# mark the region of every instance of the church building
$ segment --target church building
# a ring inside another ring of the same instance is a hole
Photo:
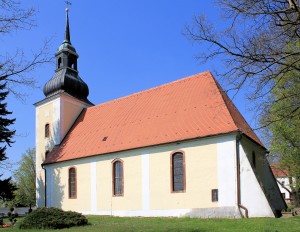
[[[126,216],[164,217],[164,216],[209,218],[216,217],[238,218],[245,217],[278,217],[286,206],[277,185],[266,158],[266,149],[260,140],[209,71],[204,72],[153,88],[101,104],[95,105],[88,100],[89,90],[88,86],[80,77],[77,67],[78,53],[71,43],[68,13],[67,11],[64,41],[55,53],[56,61],[56,69],[54,75],[44,86],[45,98],[35,104],[36,110],[36,163],[37,207],[55,207],[80,212],[84,214]]]

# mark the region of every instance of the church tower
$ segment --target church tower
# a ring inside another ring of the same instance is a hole
[[[46,98],[41,101],[35,103],[36,111],[36,182],[37,191],[36,193],[37,199],[37,207],[47,206],[45,192],[46,187],[45,184],[45,171],[42,165],[46,157],[53,147],[60,144],[75,121],[83,109],[94,105],[87,99],[89,92],[87,84],[80,78],[77,66],[77,60],[79,56],[71,43],[70,31],[69,24],[68,9],[66,9],[66,22],[64,40],[55,54],[56,60],[56,69],[53,76],[45,85],[43,91]]]

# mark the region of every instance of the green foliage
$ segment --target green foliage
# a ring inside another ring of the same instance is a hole
[[[16,189],[15,185],[12,183],[11,178],[7,178],[9,179],[0,180],[0,199],[1,201],[12,200],[14,197],[14,192]],[[0,176],[1,178],[1,174]]]
[[[60,209],[54,208],[39,208],[27,216],[25,218],[21,223],[19,227],[21,229],[59,229],[72,227],[76,226],[80,226],[87,225],[88,221],[85,216],[79,213],[70,211],[64,211]]]
[[[18,165],[20,165],[14,175],[14,180],[15,178],[17,188],[18,188],[15,192],[15,198],[13,202],[15,206],[27,206],[31,205],[34,206],[36,201],[36,185],[35,180],[36,182],[35,153],[35,148],[31,148],[33,149],[27,149],[25,153],[22,156],[22,158]]]
[[[267,126],[271,133],[270,152],[277,156],[281,167],[288,175],[290,179],[290,186],[292,190],[295,205],[299,205],[300,201],[300,125],[300,71],[293,69],[285,70],[277,79],[277,84],[272,90],[270,99],[270,104],[262,118],[262,124]],[[287,51],[294,49],[296,47],[300,47],[299,43],[291,44],[287,47]],[[300,68],[300,62],[293,59],[288,59],[286,62],[297,64]]]
[[[7,159],[5,152],[6,150],[6,146],[4,145],[5,146],[1,145],[4,143],[10,146],[12,142],[13,144],[12,138],[15,134],[15,130],[13,130],[9,129],[9,125],[10,127],[15,121],[15,119],[9,119],[5,117],[10,114],[12,113],[7,110],[7,103],[4,103],[4,101],[8,95],[8,91],[6,91],[6,79],[4,78],[0,78],[0,146],[0,161],[3,161]]]
[[[288,208],[287,206],[286,212],[292,212],[295,208],[293,205],[289,204],[288,203]]]
[[[12,142],[13,144],[12,138],[15,134],[15,130],[11,130],[9,127],[15,122],[15,119],[8,119],[6,116],[12,113],[6,109],[7,104],[4,101],[8,95],[8,91],[6,91],[6,80],[4,77],[0,78],[0,162],[1,162],[7,159],[5,152],[6,150],[6,145],[10,146]],[[12,183],[11,178],[7,178],[9,179],[0,180],[0,200],[4,201],[5,200],[9,200],[13,199],[14,195],[13,192],[16,188],[15,187]]]
[[[294,72],[289,72],[288,77],[292,76],[294,78],[288,78],[286,74],[282,79],[280,83],[273,91],[274,100],[271,104],[268,117],[269,121],[273,123],[269,127],[272,133],[271,151],[280,155],[282,163],[288,162],[289,165],[285,164],[284,166],[288,168],[291,175],[295,176],[299,176],[299,170],[293,168],[293,166],[298,166],[300,163],[300,114],[299,109],[300,105],[300,72]]]

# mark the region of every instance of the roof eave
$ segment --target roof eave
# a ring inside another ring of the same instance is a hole
[[[71,159],[61,160],[62,161],[45,162],[48,160],[44,160],[46,161],[41,165],[50,165],[50,164],[66,162],[68,161],[81,159],[88,158],[96,156],[100,156],[114,154],[114,153],[127,151],[139,149],[165,145],[168,144],[176,144],[189,141],[193,141],[201,139],[205,139],[219,136],[228,135],[236,135],[240,132],[236,130],[233,131],[210,135],[198,137],[185,139],[181,140],[172,141],[172,142],[159,143],[146,146],[142,146],[133,148],[126,149],[115,151],[110,152],[106,153],[89,155],[90,156],[79,157]],[[59,147],[59,145],[54,146],[57,147]],[[51,151],[50,154],[48,155],[51,155]]]

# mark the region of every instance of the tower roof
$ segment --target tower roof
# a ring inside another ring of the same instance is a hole
[[[205,72],[128,96],[85,109],[81,114],[60,145],[54,148],[48,156],[44,164],[58,162],[97,155],[103,155],[109,153],[186,140],[231,133],[240,131],[259,145],[263,146],[261,142],[223,90],[216,81],[210,72]]]
[[[64,39],[62,43],[59,47],[55,55],[56,57],[56,68],[54,76],[46,83],[43,90],[46,97],[52,96],[58,93],[65,92],[74,97],[82,101],[92,104],[87,98],[89,94],[89,89],[87,85],[80,77],[78,73],[77,64],[78,55],[75,49],[71,43],[70,30],[69,22],[68,9],[66,11],[66,24],[65,28]]]
[[[65,49],[73,52],[76,53],[76,49],[72,46],[71,41],[70,35],[69,18],[68,13],[69,11],[67,7],[66,12],[66,22],[64,35],[64,39],[63,43],[59,46],[57,53],[58,53],[63,50]]]

